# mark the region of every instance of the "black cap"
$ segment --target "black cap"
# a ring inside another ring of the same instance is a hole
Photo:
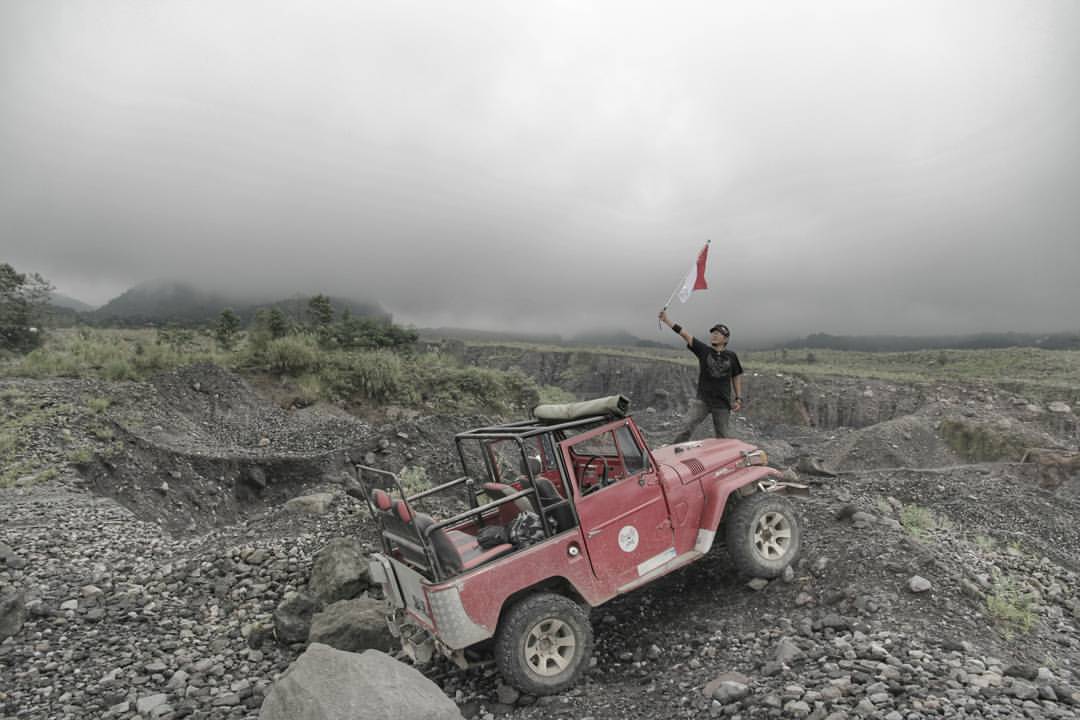
[[[726,325],[722,324],[716,324],[709,329],[709,332],[719,331],[723,336],[728,337],[730,336],[730,329]]]

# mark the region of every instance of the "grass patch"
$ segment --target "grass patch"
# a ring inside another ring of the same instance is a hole
[[[0,471],[0,487],[11,487],[21,478],[32,474],[34,468],[29,462],[23,461],[18,461],[11,463],[5,463],[2,471]]]
[[[105,397],[92,397],[84,401],[86,408],[95,414],[102,414],[112,405],[112,399]]]
[[[0,366],[0,374],[12,376],[37,378],[56,377],[91,377],[114,381],[138,380],[159,372],[198,362],[215,362],[226,365],[229,356],[214,351],[211,343],[193,334],[191,342],[184,345],[170,344],[156,339],[152,330],[110,330],[82,328],[50,332],[44,345],[13,362]]]
[[[782,372],[807,376],[835,375],[877,379],[896,382],[985,381],[1036,400],[1077,399],[1080,386],[1080,351],[1025,348],[1020,352],[1012,348],[965,350],[954,349],[885,353],[877,353],[813,349],[814,363],[806,363],[806,350],[742,352],[743,365],[759,372]]]
[[[539,403],[544,404],[553,404],[572,403],[578,401],[575,395],[557,386],[545,385],[538,388]]]
[[[1011,637],[1018,632],[1026,634],[1031,630],[1036,620],[1033,595],[1025,590],[1021,584],[1013,577],[995,573],[993,590],[986,596],[987,609],[991,618],[1006,637]]]
[[[916,539],[923,540],[927,539],[934,530],[941,529],[950,529],[952,525],[951,521],[929,509],[915,504],[904,505],[900,512],[900,521],[903,527]]]
[[[420,466],[407,466],[402,469],[398,475],[399,480],[403,491],[407,497],[423,491],[431,487],[431,482],[424,467]]]
[[[89,426],[88,430],[93,437],[102,442],[109,442],[113,440],[115,436],[113,430],[107,426],[98,424],[94,424]]]
[[[94,459],[94,454],[92,450],[86,447],[80,447],[74,449],[67,454],[67,461],[73,465],[80,466],[89,465]]]

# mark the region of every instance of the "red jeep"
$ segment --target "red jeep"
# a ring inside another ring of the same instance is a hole
[[[381,584],[387,602],[389,626],[418,665],[429,661],[437,650],[464,667],[492,649],[503,679],[523,692],[539,695],[561,692],[577,682],[590,660],[593,642],[588,610],[682,567],[707,554],[721,528],[737,569],[753,577],[776,577],[798,556],[801,532],[792,505],[778,494],[806,489],[780,480],[762,451],[735,439],[705,440],[651,450],[627,411],[627,399],[615,396],[582,403],[539,406],[533,419],[470,430],[454,438],[465,475],[444,484],[407,496],[395,474],[357,465],[359,480],[381,532],[382,552],[371,556],[371,578]]]

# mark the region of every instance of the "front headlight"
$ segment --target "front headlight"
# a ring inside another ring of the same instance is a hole
[[[763,466],[768,464],[768,459],[767,454],[764,450],[758,449],[757,450],[744,452],[741,467],[758,466]]]

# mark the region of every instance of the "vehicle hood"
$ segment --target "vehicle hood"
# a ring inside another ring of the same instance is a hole
[[[739,460],[743,452],[757,450],[756,446],[734,439],[707,439],[696,441],[690,441],[653,450],[653,456],[658,463],[674,468],[683,478],[696,476],[708,471],[731,464]]]

